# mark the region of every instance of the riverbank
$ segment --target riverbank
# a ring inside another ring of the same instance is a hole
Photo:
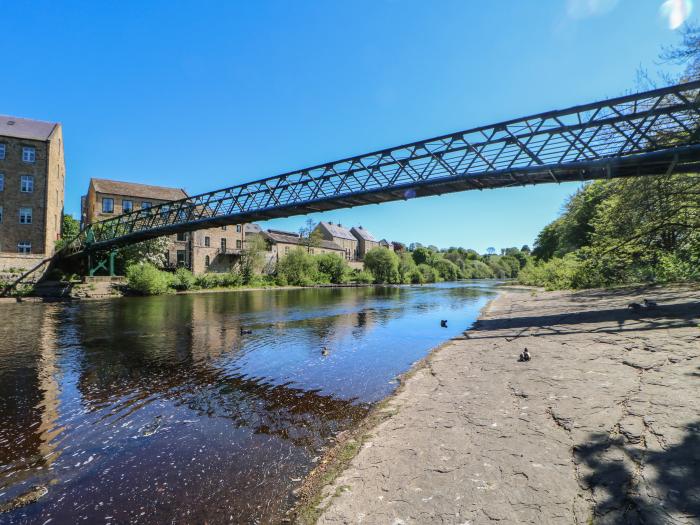
[[[694,523],[700,515],[700,417],[696,409],[700,383],[700,292],[697,288],[672,287],[578,292],[539,292],[505,291],[484,310],[478,323],[466,334],[443,345],[408,375],[402,388],[377,410],[374,425],[338,447],[336,464],[348,468],[321,492],[322,499],[314,507],[321,515],[318,523],[491,523],[582,523],[657,522]],[[656,309],[635,313],[626,306],[649,296],[660,303]],[[516,356],[527,346],[534,357],[529,363],[519,363]],[[302,520],[316,513],[307,508]]]

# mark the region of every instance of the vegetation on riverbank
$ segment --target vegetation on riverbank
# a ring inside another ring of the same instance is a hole
[[[128,287],[131,291],[144,295],[157,295],[177,291],[258,286],[310,286],[330,284],[420,284],[467,279],[515,278],[531,258],[528,247],[503,249],[501,256],[494,253],[479,255],[476,251],[459,248],[441,250],[414,245],[412,251],[395,252],[385,248],[374,248],[366,254],[363,270],[351,269],[346,260],[337,254],[313,255],[303,248],[293,250],[279,260],[273,274],[259,274],[261,263],[256,249],[246,250],[239,264],[228,273],[207,273],[195,276],[187,269],[181,268],[174,272],[162,271],[152,262],[135,262],[127,266],[126,272]]]
[[[700,281],[700,174],[685,174],[598,181],[586,185],[570,197],[561,216],[543,229],[538,236],[533,251],[535,259],[524,267],[518,278],[521,283],[555,289],[603,287],[631,283],[658,283]],[[685,32],[682,44],[663,53],[662,58],[687,64],[685,74],[678,80],[687,81],[700,78],[700,28],[690,28]],[[657,141],[673,141],[674,137],[656,136]]]

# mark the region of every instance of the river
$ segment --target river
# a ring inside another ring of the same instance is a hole
[[[292,492],[332,443],[333,436],[361,420],[373,404],[391,394],[398,384],[396,377],[436,346],[468,328],[495,291],[492,283],[467,282],[413,287],[330,288],[209,293],[54,304],[0,304],[0,508],[0,523],[276,523],[293,500]],[[23,495],[33,501],[20,506],[11,504]],[[448,328],[440,327],[440,319],[448,319]]]

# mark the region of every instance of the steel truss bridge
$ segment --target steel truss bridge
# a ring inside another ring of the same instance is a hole
[[[621,177],[628,177],[700,171],[700,81],[696,81],[503,122],[402,145],[286,173],[127,213],[89,226],[62,252],[64,256],[96,250],[104,250],[161,236],[211,227],[251,222],[336,209],[454,192]]]

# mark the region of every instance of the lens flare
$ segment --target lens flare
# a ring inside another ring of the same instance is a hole
[[[408,199],[415,198],[416,196],[416,191],[412,189],[408,189],[404,191],[404,199]]]
[[[673,30],[677,29],[687,20],[691,13],[693,7],[692,0],[665,0],[661,7],[661,15],[668,19],[669,28]]]

